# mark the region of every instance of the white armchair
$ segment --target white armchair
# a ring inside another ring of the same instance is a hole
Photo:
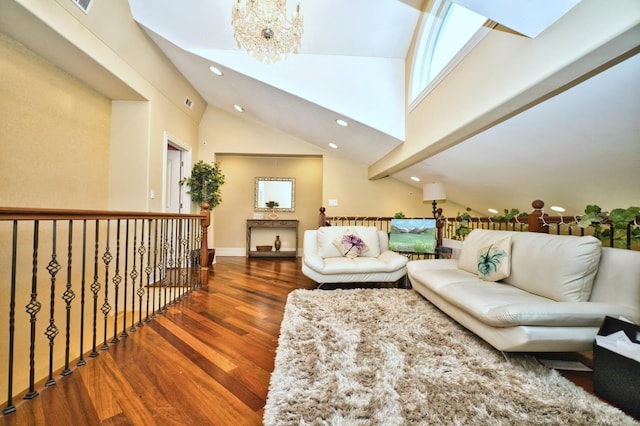
[[[388,282],[396,282],[406,275],[407,257],[389,250],[388,233],[371,226],[337,226],[335,227],[321,227],[316,230],[306,230],[304,234],[302,271],[304,275],[321,284],[328,283]],[[356,257],[345,256],[339,251],[337,242],[343,235],[350,235],[354,233],[362,239],[367,249]]]

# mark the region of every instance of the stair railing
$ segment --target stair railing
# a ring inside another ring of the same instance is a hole
[[[38,396],[41,382],[45,388],[55,385],[59,378],[73,373],[72,365],[81,366],[132,333],[206,283],[208,272],[207,230],[210,218],[207,204],[199,214],[180,214],[71,210],[0,208],[0,389],[6,389],[3,414],[15,412],[15,398],[33,399]]]

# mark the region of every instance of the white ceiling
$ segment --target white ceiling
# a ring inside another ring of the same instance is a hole
[[[235,102],[246,107],[243,117],[283,131],[327,150],[330,141],[339,145],[338,154],[368,167],[403,142],[404,135],[404,63],[424,0],[302,0],[305,29],[301,53],[270,65],[262,64],[235,46],[230,23],[231,0],[128,0],[134,17],[210,105],[232,112]],[[629,59],[554,97],[451,148],[392,175],[397,179],[419,188],[422,184],[411,181],[410,176],[419,176],[425,182],[444,182],[449,200],[481,212],[491,207],[500,210],[514,208],[529,212],[532,199],[543,199],[547,205],[563,205],[570,214],[580,214],[587,204],[598,204],[606,210],[640,204],[640,54]],[[65,42],[44,25],[24,25],[31,17],[15,2],[1,1],[0,6],[0,30],[21,41],[64,69],[84,72],[82,79],[116,97],[137,99],[138,93],[107,91],[114,77],[91,62],[73,49],[60,49]],[[215,63],[225,72],[222,78],[214,76],[207,68]],[[345,118],[352,124],[347,129],[335,125],[335,118]],[[66,56],[55,57],[57,51],[67,52]]]
[[[450,0],[460,5],[490,19],[529,37],[534,38],[545,30],[577,4],[581,0],[539,0],[535,2],[528,1],[508,0],[494,0],[490,1],[482,0]]]
[[[404,136],[404,62],[415,30],[419,21],[423,0],[302,0],[301,5],[305,26],[301,52],[271,65],[260,62],[236,46],[230,25],[231,5],[228,0],[129,0],[133,16],[209,104],[231,112],[233,104],[243,105],[246,118],[281,130],[326,149],[330,142],[338,144],[340,155],[369,166],[403,142]],[[423,182],[440,181],[445,184],[449,200],[481,212],[488,208],[529,210],[532,199],[543,199],[549,205],[563,205],[571,214],[580,214],[587,204],[599,204],[606,209],[640,204],[640,104],[640,55],[636,56],[456,146],[391,176],[419,188],[409,177],[418,176]],[[576,4],[576,0],[552,1],[547,5],[556,7],[552,20],[543,13],[533,19],[533,11],[524,14],[515,6],[506,17],[503,10],[497,15],[523,34],[535,35]],[[216,77],[207,70],[212,63],[224,71],[224,78]],[[352,124],[347,130],[334,125],[335,118],[345,118]],[[488,2],[472,0],[455,0],[477,8]]]

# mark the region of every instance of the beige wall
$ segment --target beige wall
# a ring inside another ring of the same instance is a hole
[[[318,210],[322,197],[322,158],[318,156],[297,157],[293,156],[284,157],[217,154],[216,158],[225,176],[225,182],[221,192],[223,201],[214,211],[215,218],[214,223],[217,255],[244,255],[243,249],[238,252],[237,248],[246,248],[246,219],[252,218],[255,210],[255,177],[283,177],[295,179],[295,212],[276,212],[280,219],[299,219],[299,245],[301,245],[303,230],[317,228]],[[293,248],[295,244],[295,236],[292,232],[257,230],[252,233],[252,246],[259,244],[272,244],[276,234],[280,235],[284,248]],[[267,217],[268,213],[259,212]]]
[[[342,159],[338,154],[276,130],[243,119],[240,115],[209,106],[203,116],[200,126],[200,138],[199,159],[209,162],[217,160],[221,162],[221,168],[227,179],[222,189],[223,203],[213,211],[213,245],[222,250],[216,254],[241,253],[245,246],[245,222],[253,213],[252,209],[254,193],[253,180],[255,176],[275,176],[286,177],[278,168],[270,169],[269,162],[283,166],[282,156],[304,157],[292,160],[295,175],[299,180],[295,214],[282,213],[280,217],[294,217],[300,220],[300,237],[303,230],[317,227],[318,207],[325,205],[327,216],[391,216],[400,210],[408,217],[431,217],[431,201],[423,202],[420,190],[391,178],[370,181],[367,176],[367,166]],[[449,203],[441,203],[446,215],[453,215],[464,211],[464,207]],[[312,161],[304,156],[313,156],[323,159],[307,172],[303,167],[301,173],[294,168]],[[301,182],[305,182],[305,190],[315,194],[317,188],[322,191],[317,195],[301,197]],[[338,199],[338,207],[328,207],[328,199]],[[254,163],[259,156],[263,156],[260,163]],[[267,245],[273,241],[265,237]],[[316,173],[316,166],[321,166],[321,170]],[[235,181],[239,179],[243,180],[241,184]]]
[[[393,216],[398,212],[404,213],[406,217],[432,217],[432,201],[422,201],[422,188],[416,188],[405,184],[393,178],[385,178],[377,180],[368,180],[366,176],[366,168],[360,165],[355,167],[352,162],[336,155],[326,155],[325,159],[324,194],[324,204],[327,216],[367,216],[371,217],[382,216]],[[463,212],[466,208],[452,202],[441,201],[437,206],[442,208],[444,216],[454,216],[459,212]],[[338,206],[328,207],[328,199],[338,200]]]
[[[165,132],[173,135],[188,149],[197,151],[198,123],[204,108],[204,100],[133,20],[126,0],[96,2],[88,16],[70,2],[60,0],[50,2],[26,1],[8,11],[25,9],[18,14],[20,26],[7,26],[26,41],[32,49],[83,81],[90,83],[113,103],[113,113],[100,136],[109,138],[103,164],[109,177],[107,192],[102,194],[102,208],[124,210],[161,211],[164,180],[163,171],[165,147]],[[90,98],[79,97],[78,109],[89,109]],[[187,95],[194,101],[194,110],[187,108],[183,103]],[[80,201],[74,197],[65,207],[74,208]],[[32,120],[30,124],[37,129],[40,120]],[[150,197],[151,189],[156,193],[155,199]],[[73,169],[68,167],[60,167],[66,171]]]
[[[107,208],[111,110],[111,101],[43,59],[12,39],[0,34],[0,133],[0,205],[19,207],[100,209]]]

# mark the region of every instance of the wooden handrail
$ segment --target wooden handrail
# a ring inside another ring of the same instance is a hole
[[[39,219],[46,220],[71,220],[94,219],[109,219],[113,218],[128,219],[174,218],[204,218],[205,214],[202,212],[195,214],[162,213],[152,212],[122,211],[96,210],[60,209],[34,208],[6,207],[0,207],[0,220],[35,220]]]
[[[479,224],[488,229],[508,229],[508,228],[540,233],[548,233],[550,229],[549,225],[556,225],[560,234],[560,225],[573,225],[580,220],[581,216],[551,216],[544,212],[544,201],[535,199],[532,203],[533,210],[524,217],[515,217],[508,220],[504,218],[496,219],[489,217],[471,217],[467,220],[472,224]],[[319,225],[323,226],[327,224],[346,222],[352,224],[368,222],[379,223],[387,223],[386,228],[388,232],[390,222],[394,217],[337,216],[333,217],[326,216],[324,207],[320,207]],[[440,246],[445,236],[445,225],[459,222],[459,217],[442,217],[442,209],[437,210],[437,241]],[[630,249],[632,244],[631,232],[634,227],[640,226],[640,215],[627,225],[627,238],[626,247]],[[609,226],[613,230],[612,225],[606,217],[601,225]],[[613,247],[614,236],[612,231],[609,244]],[[584,228],[580,228],[580,236],[585,234]],[[414,217],[410,219],[424,219],[429,217]],[[569,227],[568,233],[572,232]]]

